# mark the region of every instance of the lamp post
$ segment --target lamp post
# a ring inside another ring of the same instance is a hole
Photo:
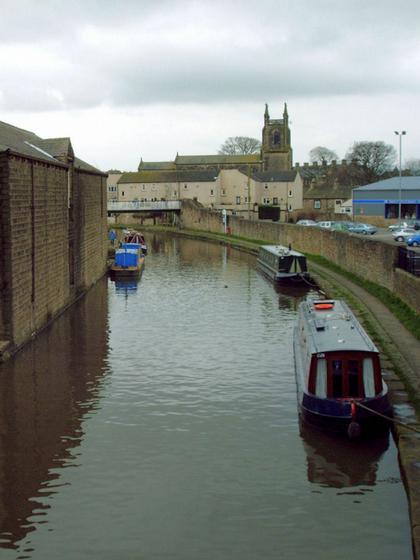
[[[401,156],[402,150],[402,135],[406,135],[406,131],[394,131],[394,132],[399,138],[399,195],[398,216],[398,222],[401,223],[401,208],[402,188],[402,166],[401,168],[402,162]]]

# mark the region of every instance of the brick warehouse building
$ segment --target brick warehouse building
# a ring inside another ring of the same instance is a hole
[[[12,353],[68,306],[106,272],[107,240],[106,175],[73,155],[73,149],[69,138],[43,139],[31,132],[0,122],[0,357]]]

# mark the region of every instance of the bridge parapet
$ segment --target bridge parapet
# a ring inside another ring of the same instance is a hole
[[[157,211],[176,211],[181,209],[181,202],[178,200],[171,200],[167,201],[155,201],[151,202],[139,201],[108,201],[107,206],[107,212],[126,212]]]

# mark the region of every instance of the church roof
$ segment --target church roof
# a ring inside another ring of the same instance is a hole
[[[203,170],[181,171],[161,171],[153,170],[149,171],[127,172],[122,174],[117,184],[136,183],[163,183],[186,182],[211,182],[216,180],[217,176],[214,171]]]
[[[175,163],[172,161],[149,162],[144,162],[146,161],[141,160],[138,169],[139,171],[154,170],[172,170],[176,169]]]
[[[255,172],[251,175],[253,179],[259,182],[293,182],[295,179],[297,174],[297,170],[292,170],[288,171],[275,171]]]
[[[218,155],[189,155],[183,156],[177,155],[175,161],[176,165],[207,165],[214,164],[212,165],[227,164],[238,164],[257,163],[261,161],[260,153],[256,154],[234,155],[216,154]]]

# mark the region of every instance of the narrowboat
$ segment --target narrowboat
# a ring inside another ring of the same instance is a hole
[[[110,268],[110,274],[112,278],[131,278],[139,277],[144,267],[145,257],[141,250],[140,244],[132,243],[123,243],[121,247],[115,251],[114,261]]]
[[[134,230],[130,231],[131,230],[126,230],[124,236],[123,246],[126,242],[127,243],[133,244],[132,243],[140,245],[140,249],[143,254],[147,254],[147,247],[144,236],[140,233]]]
[[[260,247],[257,260],[257,268],[274,282],[277,283],[292,281],[301,281],[309,277],[307,266],[306,257],[301,253],[284,246],[278,245],[265,245]]]
[[[382,377],[379,352],[350,309],[344,301],[308,298],[299,305],[297,322],[294,331],[294,354],[298,400],[301,418],[309,423],[330,431],[345,433],[351,438],[389,428],[392,413],[386,384]]]

